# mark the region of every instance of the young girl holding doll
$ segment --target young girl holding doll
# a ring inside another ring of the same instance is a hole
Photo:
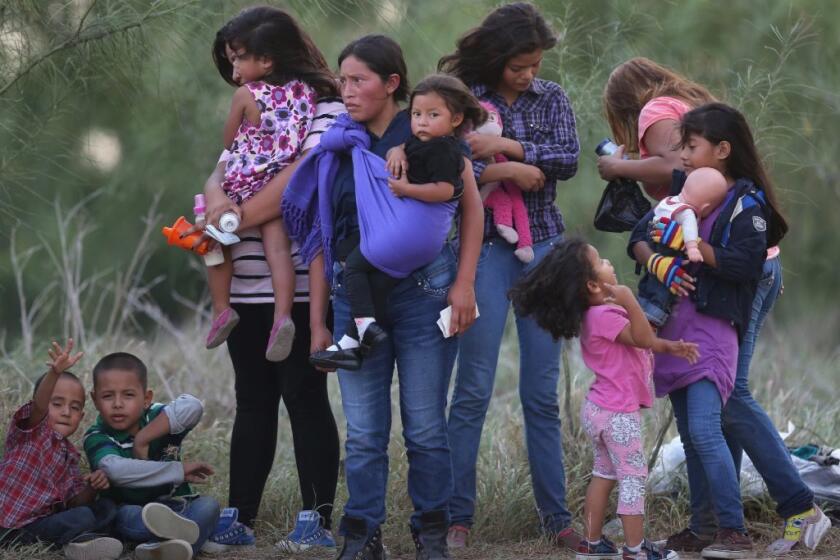
[[[698,358],[697,345],[690,342],[664,340],[655,335],[631,289],[618,283],[612,264],[599,256],[597,249],[581,240],[573,238],[562,242],[510,292],[512,301],[519,315],[532,317],[555,338],[580,336],[584,362],[596,375],[581,409],[582,424],[593,444],[594,465],[584,507],[585,534],[577,548],[576,559],[673,560],[679,556],[671,550],[662,549],[644,537],[644,503],[647,463],[642,443],[640,409],[651,407],[650,375],[652,363],[650,351],[670,354],[677,360],[693,364]],[[617,513],[621,516],[626,543],[621,553],[601,532],[610,494],[617,483],[619,490]]]
[[[314,116],[318,89],[327,87],[332,78],[312,61],[310,39],[300,34],[278,31],[297,28],[278,20],[288,16],[278,10],[250,10],[242,13],[223,26],[217,33],[213,48],[213,58],[222,79],[237,87],[224,128],[223,136],[227,158],[223,190],[234,203],[240,204],[261,190],[275,175],[298,157]],[[274,319],[265,354],[268,360],[281,361],[289,355],[294,335],[294,325],[290,318],[294,294],[295,272],[291,259],[290,244],[281,220],[277,218],[262,225],[260,229],[275,299]],[[214,319],[206,341],[207,348],[212,348],[224,342],[240,318],[230,306],[230,284],[233,271],[230,256],[228,252],[222,265],[208,268]]]
[[[387,165],[392,175],[388,180],[390,191],[398,198],[409,198],[439,206],[435,213],[437,219],[427,224],[426,239],[405,240],[409,244],[424,246],[428,259],[421,258],[404,266],[386,266],[380,261],[372,262],[365,254],[363,244],[356,246],[345,259],[344,279],[353,322],[349,324],[343,337],[328,349],[312,354],[311,363],[322,368],[360,369],[362,357],[387,338],[385,331],[377,322],[383,320],[382,307],[390,292],[405,276],[399,269],[410,271],[425,265],[439,253],[449,231],[450,225],[464,188],[460,176],[464,169],[465,145],[461,137],[462,131],[482,124],[486,118],[486,112],[463,83],[452,76],[437,74],[426,77],[414,89],[410,98],[411,138],[403,145],[389,150]],[[419,254],[406,247],[404,242],[394,241],[394,254]]]

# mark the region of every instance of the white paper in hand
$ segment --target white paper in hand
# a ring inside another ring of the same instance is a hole
[[[451,305],[441,311],[439,319],[438,318],[437,324],[443,334],[444,338],[448,338],[452,336],[450,332],[451,319],[452,309]],[[480,316],[477,304],[476,305],[476,319]]]

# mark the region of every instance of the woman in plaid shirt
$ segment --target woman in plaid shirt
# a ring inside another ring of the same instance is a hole
[[[456,488],[450,505],[451,523],[449,538],[450,547],[464,546],[473,521],[476,487],[476,461],[482,428],[491,396],[499,351],[509,307],[508,290],[526,273],[534,267],[562,237],[564,226],[561,214],[555,203],[557,181],[570,179],[576,173],[579,151],[574,115],[566,94],[558,84],[537,78],[544,52],[556,45],[555,35],[536,8],[529,3],[514,3],[497,8],[476,28],[466,33],[457,43],[456,51],[440,60],[439,69],[462,79],[479,99],[497,106],[503,123],[503,137],[475,134],[467,137],[474,156],[473,167],[479,184],[502,180],[515,182],[522,189],[534,244],[535,259],[526,265],[513,255],[516,247],[497,236],[490,210],[485,209],[485,234],[476,277],[476,299],[481,315],[472,328],[461,336],[456,385],[448,425]],[[561,344],[532,320],[516,316],[520,348],[520,394],[525,418],[526,436],[534,492],[543,530],[560,544],[576,547],[581,538],[570,529],[571,515],[566,507],[565,483],[557,389]],[[482,163],[496,153],[503,153],[509,161],[502,163]]]

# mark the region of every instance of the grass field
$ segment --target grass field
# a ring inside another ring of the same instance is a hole
[[[509,329],[503,348],[495,391],[483,437],[478,467],[478,507],[472,539],[475,545],[454,555],[463,559],[563,558],[562,554],[541,539],[530,484],[517,388],[518,351]],[[182,392],[194,392],[205,401],[206,413],[200,425],[186,442],[185,457],[210,461],[218,472],[203,490],[225,503],[228,483],[228,448],[234,404],[231,367],[224,349],[208,352],[201,347],[201,318],[193,322],[180,326],[163,323],[145,339],[88,336],[85,357],[75,369],[87,384],[91,381],[89,371],[98,356],[119,349],[136,353],[149,363],[151,385],[158,400],[167,400]],[[779,427],[791,420],[798,428],[789,441],[795,444],[813,442],[837,445],[840,441],[840,405],[836,401],[836,353],[807,345],[804,336],[794,341],[788,333],[797,331],[787,324],[784,329],[770,321],[762,335],[752,370],[753,391]],[[281,426],[276,462],[266,488],[258,525],[258,546],[229,558],[277,558],[280,554],[271,544],[291,529],[300,502],[288,418],[281,409]],[[562,375],[560,392],[569,508],[579,517],[591,464],[591,454],[579,426],[577,411],[591,377],[582,364],[576,341],[568,344],[568,379]],[[394,397],[394,424],[392,429],[391,468],[385,540],[393,558],[413,557],[413,546],[406,523],[412,509],[406,493],[407,464],[400,434],[401,427]],[[0,374],[0,414],[5,419],[32,392],[31,382],[39,372],[41,360],[7,351]],[[677,493],[648,499],[648,535],[660,539],[685,526],[687,515],[687,488],[683,480]],[[769,497],[744,500],[750,533],[763,546],[779,534],[779,523]],[[668,404],[660,399],[645,415],[646,445],[651,450],[655,434],[668,416]],[[840,530],[834,529],[813,557],[840,558]],[[0,552],[0,560],[15,558],[51,558],[48,552],[30,549]],[[329,383],[330,395],[343,438],[344,423],[337,383],[333,377]],[[347,496],[342,473],[338,488],[336,522]],[[89,402],[83,428],[94,418],[95,411]],[[332,555],[309,554],[304,558],[328,558]],[[567,400],[563,386],[567,380],[571,389]],[[667,438],[677,435],[672,425]],[[46,344],[35,344],[37,350],[45,350]]]

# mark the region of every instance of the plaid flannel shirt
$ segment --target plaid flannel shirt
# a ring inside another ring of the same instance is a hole
[[[17,529],[65,508],[68,500],[82,491],[86,486],[79,469],[79,453],[71,442],[56,432],[50,425],[46,416],[37,426],[27,429],[21,428],[21,424],[31,416],[34,404],[30,401],[15,412],[8,431],[5,447],[5,454],[0,462],[0,528]]]
[[[528,90],[523,92],[510,107],[501,95],[484,85],[475,85],[470,88],[479,100],[490,102],[498,109],[503,125],[503,136],[516,140],[522,145],[524,153],[523,162],[540,168],[546,176],[545,187],[539,191],[522,193],[529,217],[532,236],[535,243],[555,236],[565,231],[562,216],[555,203],[558,180],[569,180],[576,174],[580,149],[577,134],[574,114],[567,96],[561,87],[556,83],[535,78]],[[485,239],[497,235],[493,226],[492,211],[485,209]],[[488,164],[480,161],[472,161],[477,181]]]

